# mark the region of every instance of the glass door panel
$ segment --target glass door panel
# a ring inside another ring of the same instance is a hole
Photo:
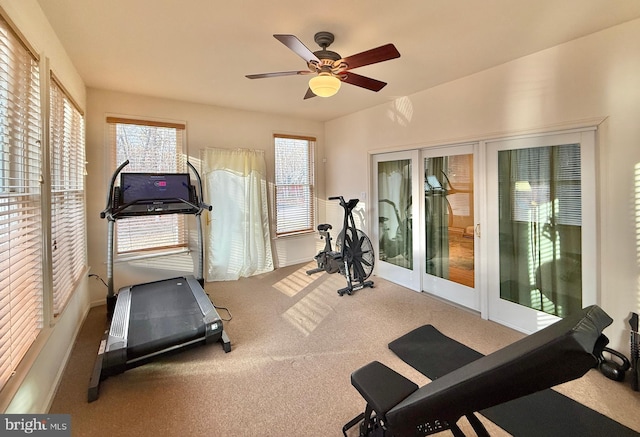
[[[474,286],[474,238],[473,196],[474,192],[473,175],[473,154],[425,158],[425,193],[426,273],[470,287]]]
[[[500,298],[561,317],[582,308],[581,253],[581,238],[580,147],[577,143],[563,145],[500,151],[498,155],[500,258]]]
[[[414,204],[413,199],[417,197],[416,193],[418,185],[418,168],[417,151],[395,153],[375,155],[373,159],[373,166],[376,177],[374,184],[374,203],[373,208],[378,224],[375,237],[378,245],[376,265],[378,275],[397,283],[416,290],[420,290],[419,273],[414,262],[418,248],[413,241],[418,241],[414,234],[418,231],[413,229],[413,217],[418,215],[418,205]]]
[[[476,258],[475,229],[475,181],[473,145],[423,150],[423,191],[424,201],[423,212],[425,259],[423,285],[424,290],[473,309],[479,309],[479,299],[475,289]]]
[[[497,269],[489,279],[490,304],[489,313],[491,318],[526,332],[533,332],[595,301],[595,277],[592,269],[586,269],[584,254],[595,252],[591,217],[595,216],[593,202],[582,193],[593,193],[593,168],[588,159],[592,152],[588,132],[490,143],[488,159],[488,174],[495,175],[489,196],[496,204],[489,207],[490,234],[495,232],[489,252],[495,254]]]
[[[379,256],[381,260],[403,268],[412,269],[413,265],[412,217],[411,212],[412,201],[411,190],[411,159],[402,160],[378,162],[378,221],[380,234],[379,241]]]

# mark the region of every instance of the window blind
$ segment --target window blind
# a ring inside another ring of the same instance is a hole
[[[130,172],[167,173],[186,172],[186,164],[183,151],[183,125],[141,121],[109,117],[107,121],[109,128],[111,143],[113,170],[120,164],[128,159],[131,163],[122,171]],[[170,214],[127,218],[116,221],[116,246],[118,254],[183,247],[187,246],[185,219],[184,215]]]
[[[40,196],[41,157],[40,140],[41,135],[39,66],[35,56],[31,54],[13,31],[8,22],[0,14],[0,242],[0,388],[5,384],[43,327],[42,271],[42,233]]]
[[[50,89],[50,140],[51,192],[52,212],[51,223],[53,282],[53,315],[59,315],[68,300],[86,266],[85,200],[84,185],[85,154],[84,139],[84,121],[82,115],[56,81],[52,78]]]
[[[580,144],[566,144],[562,145],[499,152],[502,154],[511,154],[512,167],[511,174],[511,186],[515,187],[513,192],[512,213],[514,220],[523,222],[534,221],[540,223],[546,223],[551,221],[555,224],[580,226],[582,206]]]
[[[314,150],[315,139],[300,137],[275,136],[275,206],[276,234],[280,236],[288,234],[314,231]]]

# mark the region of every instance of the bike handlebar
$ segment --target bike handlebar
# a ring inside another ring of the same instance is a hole
[[[330,200],[339,200],[340,202],[340,206],[342,206],[347,212],[348,213],[358,204],[359,200],[360,199],[350,199],[349,201],[345,201],[343,197],[344,196],[334,196],[327,198]]]

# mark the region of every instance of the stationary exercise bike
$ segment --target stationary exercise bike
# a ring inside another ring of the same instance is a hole
[[[332,274],[338,272],[346,277],[347,287],[338,290],[338,295],[343,296],[346,292],[349,296],[354,291],[367,287],[373,287],[373,281],[367,281],[373,270],[375,259],[373,247],[367,235],[356,227],[352,212],[360,199],[351,199],[346,202],[342,196],[335,197],[329,197],[329,200],[339,200],[344,210],[343,228],[336,240],[335,250],[332,249],[330,231],[333,227],[329,224],[319,224],[317,228],[321,238],[325,240],[325,247],[315,257],[318,267],[305,272],[309,275],[323,271]]]

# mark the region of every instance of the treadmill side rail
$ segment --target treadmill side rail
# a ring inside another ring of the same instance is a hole
[[[219,341],[222,343],[224,351],[227,353],[231,351],[231,343],[223,327],[223,323],[214,305],[206,293],[198,280],[194,276],[190,275],[185,277],[194,296],[203,314],[203,321],[206,330],[205,335],[205,343],[209,343]]]
[[[121,373],[126,370],[127,359],[128,335],[129,328],[131,300],[131,287],[126,287],[119,290],[111,324],[106,341],[104,353],[104,362],[103,367],[107,375],[113,375]]]
[[[108,331],[105,331],[102,338],[96,358],[90,380],[88,391],[88,403],[92,402],[98,399],[99,395],[99,388],[102,377],[102,370],[104,354],[105,349],[108,335]]]

